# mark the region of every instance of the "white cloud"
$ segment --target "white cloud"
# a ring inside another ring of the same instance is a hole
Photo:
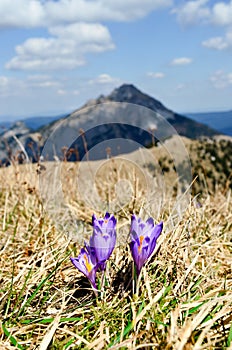
[[[200,21],[209,19],[210,14],[210,10],[208,6],[205,5],[210,1],[208,0],[195,0],[193,1],[188,1],[181,6],[174,9],[174,10],[171,12],[176,14],[178,22],[182,24],[183,25],[192,25],[196,24]]]
[[[175,13],[179,22],[183,25],[194,25],[204,22],[211,25],[225,27],[226,29],[225,35],[219,35],[208,39],[203,41],[202,45],[207,48],[219,50],[223,50],[232,47],[232,0],[228,1],[227,3],[222,1],[216,2],[214,5],[210,6],[210,0],[192,0],[188,1],[183,5],[174,9],[171,13]]]
[[[214,87],[219,89],[223,89],[231,85],[232,85],[232,73],[226,73],[222,70],[217,70],[210,78],[210,80]]]
[[[42,88],[49,88],[56,87],[60,86],[60,83],[56,81],[50,80],[47,80],[43,81],[37,81],[29,82],[28,85],[29,87]]]
[[[89,80],[89,82],[88,83],[92,85],[95,84],[119,84],[121,82],[120,79],[112,77],[108,74],[104,73],[102,74],[101,74],[97,77],[94,79]]]
[[[28,75],[27,78],[28,81],[37,82],[37,81],[39,82],[49,80],[51,79],[50,75],[42,74],[31,74],[33,75]]]
[[[0,76],[0,88],[4,88],[8,86],[9,82],[9,78],[5,76]]]
[[[60,38],[65,39],[69,38],[71,40],[75,40],[75,42],[78,42],[82,44],[89,43],[90,38],[92,42],[96,42],[98,43],[102,41],[107,42],[111,40],[110,34],[107,28],[104,26],[100,24],[96,23],[90,23],[80,22],[78,23],[73,24],[66,26],[59,26],[51,27],[49,30],[50,34],[51,34]]]
[[[1,0],[0,5],[0,27],[27,27],[25,28],[40,26],[44,23],[45,19],[45,12],[43,6],[41,2],[37,0],[17,0],[17,6],[15,2],[8,0]]]
[[[218,50],[222,50],[230,48],[232,48],[232,29],[230,29],[225,33],[224,37],[220,36],[208,39],[209,40],[203,41],[202,45],[208,48],[210,48]]]
[[[125,1],[121,0],[116,1],[114,0],[98,0],[94,1],[78,0],[62,0],[57,2],[49,1],[46,5],[47,12],[52,21],[66,22],[68,21],[72,22],[79,21],[100,21],[104,20],[123,21],[129,21],[144,17],[150,12],[159,8],[170,6],[172,4],[172,0],[143,0],[143,3],[139,0],[129,0]]]
[[[68,96],[66,95],[70,96],[72,95],[76,96],[80,95],[80,91],[79,90],[65,89],[58,89],[57,92],[58,95],[63,96]]]
[[[37,88],[51,88],[55,87],[55,88],[59,87],[63,85],[63,82],[59,81],[60,80],[55,79],[49,75],[43,74],[31,74],[33,75],[28,75],[25,80],[25,84],[30,88],[30,87]]]
[[[58,91],[57,89],[57,94],[60,95],[67,95],[67,91],[63,89],[59,89]]]
[[[227,3],[223,2],[218,2],[212,6],[210,14],[210,23],[214,25],[214,26],[218,26],[225,27],[225,34],[216,36],[203,41],[202,44],[204,47],[217,50],[222,50],[227,49],[232,47],[232,0]]]
[[[63,27],[61,26],[49,28],[49,31],[52,37],[46,38],[33,38],[27,39],[23,44],[16,46],[16,52],[17,56],[13,57],[6,65],[6,69],[19,70],[46,70],[69,69],[73,69],[85,64],[85,54],[91,52],[96,53],[114,49],[114,45],[108,30],[105,26],[97,23],[78,23]]]
[[[218,50],[223,50],[227,48],[228,48],[228,44],[224,38],[222,37],[215,37],[211,38],[202,42],[202,45],[205,47]]]
[[[223,26],[232,25],[232,1],[228,2],[230,3],[219,2],[214,5],[212,9],[212,22],[217,25]]]
[[[149,72],[148,71],[147,76],[155,79],[161,79],[165,77],[165,74],[161,72]]]
[[[86,62],[85,61],[77,58],[73,59],[67,58],[61,58],[59,57],[43,59],[45,58],[37,58],[32,56],[26,57],[21,55],[13,58],[5,65],[5,68],[11,70],[35,70],[33,71],[42,70],[50,70],[69,69],[73,69],[84,64]]]
[[[179,83],[176,87],[176,90],[182,90],[186,87],[185,84],[180,83],[180,85]]]
[[[60,84],[54,81],[44,81],[46,82],[42,82],[36,85],[39,87],[44,87],[42,88],[46,87],[45,88],[55,87],[59,85]]]
[[[171,65],[187,65],[191,63],[192,63],[192,59],[187,57],[179,57],[181,58],[176,58],[171,61]]]
[[[62,89],[63,84],[62,82],[51,77],[47,75],[29,75],[23,79],[19,79],[12,77],[4,76],[0,76],[0,95],[2,98],[11,96],[31,96],[31,92],[32,93],[36,92],[36,94],[42,91],[50,92],[54,92],[58,89]]]
[[[43,1],[35,0],[17,0],[17,6],[15,6],[15,2],[8,0],[1,0],[0,5],[0,27],[22,27],[26,28],[31,27],[37,27],[75,23],[81,21],[94,22],[111,20],[112,21],[129,21],[138,19],[144,17],[152,11],[172,5],[172,0],[143,0],[143,3],[139,0],[129,0],[125,1],[121,0],[97,0],[93,1],[85,0],[60,0],[56,1],[50,0]]]
[[[172,13],[176,14],[178,21],[183,25],[193,25],[198,24],[202,22],[205,22],[221,26],[228,26],[232,25],[232,0],[225,2],[220,1],[211,6],[209,0],[192,0],[186,2],[181,6],[175,8]]]
[[[11,77],[4,76],[0,76],[0,96],[2,97],[13,96],[21,93],[25,87],[25,83],[22,81],[18,79]]]

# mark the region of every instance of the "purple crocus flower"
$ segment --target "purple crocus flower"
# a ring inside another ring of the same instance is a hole
[[[88,278],[92,286],[95,290],[97,289],[96,284],[96,274],[98,267],[99,269],[99,265],[97,262],[96,255],[94,249],[89,247],[86,243],[84,248],[82,248],[77,258],[70,258],[70,259],[74,266]]]
[[[96,215],[92,215],[93,234],[90,238],[90,246],[95,250],[97,262],[99,263],[99,266],[102,271],[106,268],[106,262],[109,258],[115,246],[116,242],[116,221],[115,217],[107,212],[103,218],[97,218]]]
[[[133,259],[136,267],[137,277],[138,277],[140,273],[142,268],[146,262],[152,254],[155,248],[157,240],[162,231],[163,227],[163,222],[161,222],[157,225],[154,225],[154,221],[151,217],[145,222],[138,218],[134,214],[132,215],[130,232],[131,236],[130,248]]]

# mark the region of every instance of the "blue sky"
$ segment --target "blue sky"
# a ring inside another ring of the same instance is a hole
[[[101,94],[107,94],[123,83],[132,83],[140,89],[158,99],[169,108],[177,112],[192,112],[226,110],[232,109],[232,1],[198,0],[190,1],[170,0],[17,0],[0,0],[0,119],[18,119],[29,116],[54,115],[72,111],[84,104],[89,98],[95,98]]]

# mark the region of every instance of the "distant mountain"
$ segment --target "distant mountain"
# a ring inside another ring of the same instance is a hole
[[[83,107],[76,110],[71,114],[47,124],[40,126],[35,132],[28,128],[28,121],[21,122],[21,125],[12,126],[9,131],[2,135],[0,140],[2,145],[7,145],[8,152],[5,152],[5,159],[18,152],[22,158],[26,157],[22,148],[22,144],[31,160],[37,160],[43,149],[43,157],[49,160],[56,158],[61,159],[65,157],[71,160],[82,159],[84,155],[91,159],[98,159],[106,157],[107,149],[114,155],[121,153],[127,153],[132,151],[139,147],[144,146],[148,147],[159,140],[163,140],[170,137],[177,132],[180,135],[190,138],[198,138],[204,136],[209,137],[219,134],[214,129],[172,111],[165,107],[161,102],[137,89],[134,85],[125,84],[114,90],[109,96],[101,96],[96,99],[88,101]],[[0,151],[4,152],[4,146],[2,146]]]
[[[29,128],[26,125],[23,121],[16,121],[10,128],[5,130],[0,136],[0,159],[1,163],[7,165],[11,163],[15,159],[21,163],[23,163],[26,159],[35,161],[36,157],[35,152],[39,155],[40,149],[39,143],[43,136],[40,133],[34,132]]]
[[[33,130],[37,130],[37,129],[54,121],[62,118],[66,116],[66,115],[61,114],[63,115],[54,116],[50,116],[46,117],[46,116],[39,117],[35,117],[27,118],[22,120],[28,128],[32,129]]]
[[[0,135],[4,133],[4,132],[10,128],[13,123],[8,121],[1,121],[0,124]]]
[[[230,111],[211,112],[197,113],[187,113],[186,115],[194,120],[205,124],[217,130],[221,133],[231,136],[232,136],[232,110]]]
[[[24,123],[26,127],[27,127],[32,130],[36,130],[41,127],[50,123],[54,121],[62,118],[66,116],[66,114],[61,114],[63,115],[51,116],[43,116],[39,117],[36,116],[23,119],[20,119],[19,121]],[[13,122],[5,121],[0,121],[0,134],[8,129],[13,126],[17,122],[11,121]]]

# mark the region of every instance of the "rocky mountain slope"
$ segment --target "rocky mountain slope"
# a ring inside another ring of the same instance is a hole
[[[180,135],[195,139],[204,136],[210,137],[216,135],[217,132],[205,125],[178,114],[168,109],[159,101],[142,92],[132,85],[125,84],[114,90],[109,96],[101,96],[96,99],[88,101],[83,107],[76,110],[67,116],[42,127],[35,131],[30,130],[21,122],[16,123],[12,128],[1,135],[0,140],[0,159],[6,164],[11,162],[15,157],[22,163],[26,158],[34,161],[38,160],[42,153],[43,159],[51,160],[55,158],[75,160],[82,159],[84,156],[89,159],[99,159],[104,158],[110,153],[114,155],[121,153],[128,153],[142,146],[148,147],[154,144],[160,140],[166,139],[177,133]]]

